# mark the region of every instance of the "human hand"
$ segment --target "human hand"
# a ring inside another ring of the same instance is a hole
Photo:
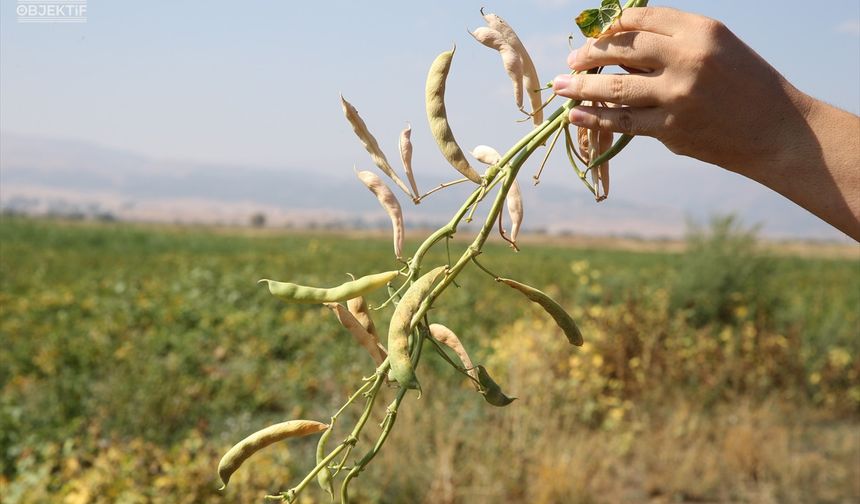
[[[668,8],[648,7],[626,9],[616,23],[600,39],[589,39],[584,46],[570,55],[567,62],[572,69],[582,71],[599,66],[620,65],[638,71],[629,75],[585,74],[558,76],[553,83],[553,92],[569,98],[620,104],[622,108],[577,107],[570,112],[570,123],[586,127],[655,137],[675,153],[689,156],[737,171],[780,162],[793,153],[792,141],[804,136],[807,125],[804,116],[812,100],[794,88],[771,66],[718,21]]]

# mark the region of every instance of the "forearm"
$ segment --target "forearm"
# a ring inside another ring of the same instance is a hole
[[[633,75],[561,75],[554,80],[553,89],[559,95],[574,99],[619,104],[623,108],[577,107],[568,116],[573,125],[657,138],[673,152],[729,169],[770,187],[860,242],[860,118],[802,94],[782,77],[772,66],[718,21],[672,9],[651,7],[626,9],[619,20],[599,40],[591,39],[567,59],[572,69],[581,71],[600,66],[619,65],[640,70]]]
[[[790,199],[853,238],[860,241],[860,117],[844,111],[792,89],[788,91],[797,105],[798,119],[793,126],[791,118],[777,117],[772,119],[786,121],[786,127],[781,139],[785,144],[778,159],[757,159],[745,164],[727,167],[740,174],[757,181]]]

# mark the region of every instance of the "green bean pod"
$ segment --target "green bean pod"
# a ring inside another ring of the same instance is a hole
[[[489,404],[499,407],[503,407],[508,405],[518,398],[514,397],[508,397],[501,389],[501,388],[490,376],[483,365],[476,366],[481,393]]]
[[[283,439],[306,436],[320,432],[328,428],[327,424],[309,420],[292,420],[273,425],[252,434],[233,446],[221,459],[218,468],[218,473],[222,483],[220,490],[224,489],[233,473],[252,455],[263,448]]]
[[[283,301],[295,303],[318,303],[347,301],[352,298],[366,294],[384,286],[398,276],[399,271],[389,271],[382,273],[368,275],[342,284],[336,287],[328,288],[320,288],[304,286],[292,283],[275,281],[267,279],[262,279],[258,283],[267,283],[270,293]]]
[[[431,131],[441,152],[451,165],[467,178],[479,185],[482,181],[481,177],[469,163],[462,150],[457,143],[449,124],[444,100],[447,78],[455,49],[441,53],[433,62],[430,68],[426,82],[425,97],[426,111]]]
[[[317,474],[317,481],[321,489],[322,489],[330,495],[332,502],[334,501],[334,488],[331,470],[327,467],[323,467]],[[320,437],[316,450],[316,463],[319,464],[325,457],[326,446],[328,439],[333,431],[334,427],[334,421]]]
[[[581,333],[575,322],[565,310],[554,300],[546,294],[541,291],[513,280],[504,278],[499,278],[497,280],[511,287],[525,295],[528,299],[540,305],[555,321],[558,326],[562,329],[568,340],[572,345],[579,346],[583,345],[583,338]]]
[[[416,389],[418,385],[409,353],[408,339],[412,329],[412,318],[422,302],[430,292],[438,278],[447,271],[445,266],[441,266],[434,269],[417,279],[406,291],[397,306],[391,319],[388,336],[388,347],[390,366],[390,377],[397,381],[401,387]]]

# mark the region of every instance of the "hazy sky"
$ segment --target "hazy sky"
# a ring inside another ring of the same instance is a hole
[[[0,0],[0,129],[11,132],[86,141],[165,159],[268,166],[277,169],[351,169],[353,163],[371,165],[343,118],[338,101],[339,91],[355,104],[390,156],[394,158],[397,134],[407,120],[413,122],[416,166],[428,173],[451,173],[436,150],[424,123],[423,89],[427,68],[435,55],[456,43],[458,48],[449,82],[448,107],[455,133],[466,148],[483,142],[503,149],[527,131],[514,107],[509,86],[497,55],[472,40],[465,30],[483,24],[478,9],[482,6],[505,17],[520,33],[536,62],[543,81],[565,70],[568,34],[575,30],[572,19],[580,10],[598,2],[554,0],[513,1],[355,2],[188,1],[142,2],[88,0],[87,24],[17,24],[14,0]],[[802,90],[856,113],[860,110],[860,9],[856,0],[835,0],[825,3],[726,0],[666,1],[654,4],[669,5],[721,19]],[[692,160],[676,157],[651,140],[635,141],[627,159],[647,159],[654,167],[697,166]],[[653,175],[641,172],[630,180]]]
[[[483,5],[509,19],[535,54],[543,81],[564,70],[567,34],[573,31],[572,16],[595,1],[538,0],[529,2],[498,1],[396,2],[254,2],[196,1],[142,2],[89,0],[87,24],[16,24],[13,1],[1,0],[0,91],[3,130],[85,140],[155,156],[220,162],[283,165],[321,164],[339,159],[338,152],[355,144],[340,144],[347,131],[336,96],[340,90],[357,106],[380,137],[393,137],[406,119],[423,128],[423,81],[431,58],[454,43],[459,45],[451,82],[453,118],[457,135],[499,145],[523,131],[510,122],[517,117],[498,57],[470,39],[465,30],[482,24],[478,9]],[[857,113],[860,108],[860,17],[857,0],[831,1],[817,14],[804,2],[722,0],[660,2],[721,19],[803,90]]]

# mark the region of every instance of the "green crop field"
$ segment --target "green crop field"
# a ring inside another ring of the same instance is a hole
[[[860,489],[860,259],[816,258],[814,247],[805,255],[764,253],[753,235],[729,219],[690,236],[684,252],[626,251],[613,248],[530,243],[518,254],[498,243],[487,247],[481,261],[488,269],[542,288],[565,306],[581,326],[587,344],[572,348],[546,314],[476,268],[468,269],[432,312],[432,319],[453,328],[469,350],[517,400],[503,409],[488,405],[464,378],[427,347],[419,372],[424,395],[409,394],[388,444],[352,487],[357,502],[415,503],[858,502]],[[216,469],[220,456],[237,440],[271,423],[293,418],[326,420],[375,365],[325,307],[284,305],[255,282],[262,277],[315,285],[339,285],[350,273],[361,275],[393,268],[390,239],[383,237],[50,221],[5,217],[0,222],[0,499],[5,503],[261,502],[264,495],[292,487],[314,464],[314,438],[284,442],[258,453],[235,474],[227,491],[219,494]],[[386,392],[367,430],[370,443],[394,389]],[[434,248],[425,265],[446,262],[445,242]],[[328,502],[328,497],[313,485],[300,502]],[[374,322],[383,329],[391,312],[382,310]],[[382,292],[369,297],[377,305],[386,299]],[[459,254],[465,243],[454,241],[451,252]]]

